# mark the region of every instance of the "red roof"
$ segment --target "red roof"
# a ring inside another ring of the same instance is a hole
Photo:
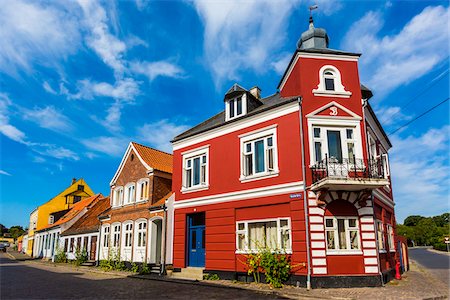
[[[139,144],[133,141],[132,144],[138,153],[141,158],[153,169],[169,173],[172,173],[173,162],[173,158],[172,154],[171,154],[158,150]]]
[[[103,198],[102,194],[96,194],[96,195],[86,198],[78,202],[63,216],[56,222],[45,227],[38,231],[46,230],[55,227],[59,226],[66,223],[74,218],[82,211],[92,203],[100,198]]]

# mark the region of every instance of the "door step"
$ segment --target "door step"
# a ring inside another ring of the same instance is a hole
[[[90,266],[88,267],[93,266],[95,265],[95,261],[87,261],[83,263],[82,262],[81,266]]]
[[[186,268],[182,268],[180,272],[173,272],[171,277],[174,278],[180,279],[195,280],[203,280],[203,272],[204,268],[196,267],[188,267]]]

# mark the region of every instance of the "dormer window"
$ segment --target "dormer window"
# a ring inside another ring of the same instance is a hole
[[[325,65],[320,69],[319,74],[319,83],[316,89],[311,90],[315,96],[323,96],[334,97],[349,98],[352,93],[346,90],[342,83],[340,71],[335,67],[331,65]]]
[[[226,121],[236,118],[243,115],[247,113],[247,107],[246,102],[247,98],[245,94],[239,96],[238,97],[232,98],[226,101]]]
[[[48,222],[49,224],[53,224],[54,222],[54,216],[52,215],[49,216],[49,221]]]

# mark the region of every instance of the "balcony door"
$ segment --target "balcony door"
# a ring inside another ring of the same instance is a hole
[[[340,131],[331,130],[327,130],[327,134],[328,150],[329,160],[332,162],[338,163],[342,163],[342,153],[341,138]]]

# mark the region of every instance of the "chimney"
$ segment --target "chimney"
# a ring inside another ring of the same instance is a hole
[[[71,185],[76,184],[74,183],[78,180],[76,178],[72,178],[72,182]]]
[[[252,87],[249,91],[255,98],[259,99],[261,98],[261,94],[260,94],[261,92],[260,88],[257,86]]]

